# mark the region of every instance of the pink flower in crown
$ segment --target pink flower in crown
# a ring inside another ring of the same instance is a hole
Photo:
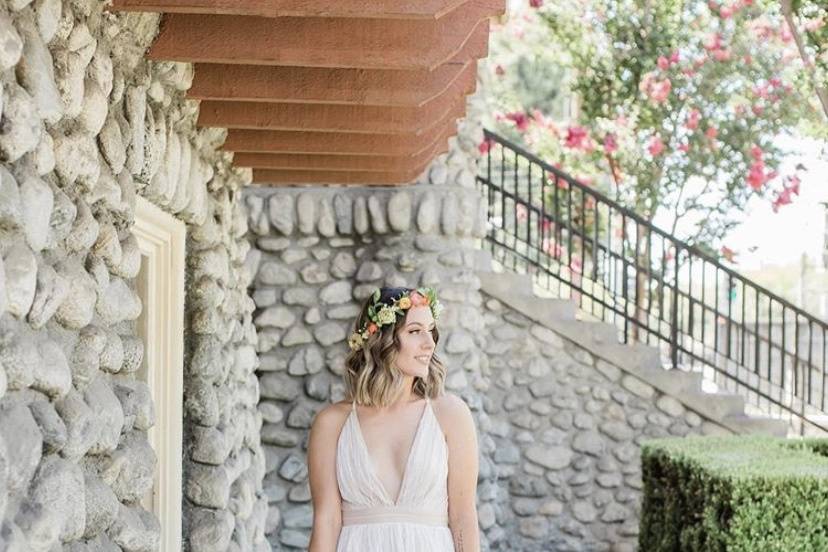
[[[488,153],[491,149],[493,142],[491,139],[485,138],[478,146],[478,151],[483,154]]]
[[[764,153],[760,146],[753,144],[750,149],[750,153],[752,158],[756,161],[762,161]]]
[[[542,7],[543,3],[543,0],[529,0],[529,3],[530,7],[534,8],[538,8]]]
[[[669,59],[670,63],[673,64],[679,63],[680,59],[680,55],[678,49],[671,54],[671,55]]]
[[[762,105],[758,104],[754,104],[750,107],[752,111],[757,117],[762,115],[764,111],[764,107]]]
[[[718,131],[716,127],[711,126],[706,130],[705,134],[707,138],[711,140],[715,139],[718,135]]]
[[[657,61],[657,64],[660,70],[666,71],[670,66],[670,62],[668,58],[664,56],[660,56]]]
[[[428,306],[428,298],[416,291],[415,291],[410,294],[411,304],[413,307],[420,306]]]
[[[688,143],[684,143],[678,146],[678,150],[684,153],[688,153],[690,149],[690,145]]]

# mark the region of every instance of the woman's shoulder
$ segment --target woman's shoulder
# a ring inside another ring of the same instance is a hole
[[[315,416],[312,426],[312,430],[325,431],[332,431],[338,433],[347,418],[351,408],[351,403],[347,401],[340,401],[328,405],[320,410]]]
[[[454,429],[461,428],[468,428],[470,423],[473,424],[471,412],[466,402],[460,397],[454,394],[446,392],[437,397],[432,399],[435,415],[448,437]]]

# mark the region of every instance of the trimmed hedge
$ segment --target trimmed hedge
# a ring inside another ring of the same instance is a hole
[[[642,463],[644,490],[639,542],[641,552],[805,552],[828,551],[828,439],[789,440],[764,437],[690,437],[679,439],[662,439],[645,442],[642,448]]]

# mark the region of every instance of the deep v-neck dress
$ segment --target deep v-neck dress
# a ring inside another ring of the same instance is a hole
[[[448,500],[447,496],[448,452],[444,436],[427,397],[408,456],[398,495],[394,501],[379,479],[362,434],[354,403],[338,439],[336,459],[336,474],[342,501],[342,526],[336,552],[455,552],[452,536],[448,526]]]

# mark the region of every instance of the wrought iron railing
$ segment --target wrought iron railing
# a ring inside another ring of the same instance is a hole
[[[721,389],[741,394],[758,412],[787,419],[801,434],[828,432],[826,358],[826,323],[729,268],[701,250],[678,239],[598,191],[582,183],[497,134],[485,130],[487,149],[480,162],[477,183],[488,201],[489,226],[486,241],[495,259],[514,270],[530,272],[544,286],[555,289],[558,295],[576,299],[582,311],[617,326],[621,341],[644,343],[660,347],[667,368],[701,371]]]

